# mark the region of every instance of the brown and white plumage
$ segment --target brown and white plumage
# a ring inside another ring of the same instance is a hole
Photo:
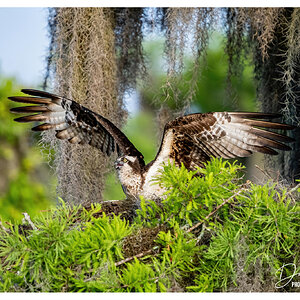
[[[246,157],[250,155],[254,152],[259,152],[274,155],[278,153],[273,149],[286,150],[290,150],[290,146],[283,144],[294,140],[286,136],[266,130],[261,128],[280,129],[290,130],[294,126],[262,120],[275,118],[281,116],[277,114],[261,113],[233,112],[213,112],[215,113],[193,114],[180,117],[166,124],[163,142],[169,138],[173,139],[172,145],[170,151],[170,158],[174,159],[176,164],[184,163],[185,167],[189,169],[200,166],[211,157],[221,157],[225,158]],[[164,151],[163,143],[159,151]]]
[[[82,106],[76,102],[67,98],[58,96],[54,94],[31,89],[23,89],[22,92],[35,97],[19,96],[9,97],[9,99],[15,102],[24,103],[39,104],[35,106],[27,106],[12,108],[10,112],[17,113],[38,113],[32,115],[16,118],[15,121],[20,122],[30,122],[39,121],[44,123],[32,128],[33,131],[41,131],[53,129],[57,132],[55,136],[59,139],[63,139],[67,140],[71,143],[88,144],[97,148],[109,156],[115,151],[120,155],[133,155],[138,157],[142,161],[143,157],[123,133],[113,124],[108,120],[100,115]]]
[[[33,115],[17,118],[16,122],[27,122],[40,121],[44,123],[33,128],[34,131],[42,131],[52,129],[56,130],[56,138],[67,140],[71,143],[88,144],[97,148],[107,155],[116,153],[118,157],[115,165],[123,188],[127,196],[136,198],[140,195],[150,198],[160,198],[163,192],[158,185],[153,187],[153,178],[157,176],[162,164],[172,161],[180,167],[182,162],[187,169],[194,170],[212,157],[232,158],[237,157],[246,157],[255,152],[259,152],[276,156],[276,150],[291,150],[285,143],[293,142],[291,138],[265,129],[272,129],[291,130],[293,126],[269,121],[270,119],[279,117],[281,115],[268,113],[230,112],[199,113],[187,115],[168,122],[165,126],[162,142],[159,150],[154,160],[145,166],[143,156],[120,130],[110,121],[98,114],[80,105],[75,101],[46,92],[26,89],[22,92],[35,97],[21,96],[8,98],[13,101],[23,103],[38,104],[33,106],[18,107],[10,110],[15,113],[33,113]]]

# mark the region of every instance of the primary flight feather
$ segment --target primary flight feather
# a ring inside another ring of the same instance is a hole
[[[23,89],[22,92],[30,96],[22,96],[8,97],[13,101],[23,103],[36,104],[36,105],[17,107],[10,110],[15,113],[28,113],[32,115],[16,118],[16,122],[30,122],[39,121],[44,123],[31,129],[35,131],[55,130],[57,139],[67,140],[71,143],[88,144],[101,150],[104,154],[109,156],[115,152],[117,156],[115,167],[124,191],[128,198],[137,199],[141,195],[148,199],[162,198],[164,191],[159,185],[153,185],[153,180],[159,173],[164,163],[173,162],[178,166],[184,165],[188,170],[194,170],[198,167],[203,167],[204,163],[212,157],[232,158],[237,157],[246,157],[255,152],[259,152],[276,156],[278,150],[290,150],[290,147],[285,144],[293,141],[290,137],[264,129],[278,129],[289,130],[294,128],[293,126],[269,121],[270,119],[279,117],[280,114],[248,112],[217,112],[192,114],[176,118],[165,125],[162,141],[155,159],[146,166],[142,155],[119,128],[107,119],[72,100],[47,92],[30,89]]]

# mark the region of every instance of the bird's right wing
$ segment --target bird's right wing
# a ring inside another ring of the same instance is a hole
[[[276,156],[277,152],[273,149],[286,150],[292,149],[285,144],[294,141],[290,137],[265,129],[275,129],[286,130],[293,129],[293,126],[285,124],[272,122],[267,119],[278,118],[281,115],[269,113],[229,112],[213,112],[215,113],[193,114],[184,116],[171,121],[166,124],[162,143],[156,157],[160,161],[174,160],[175,164],[179,166],[183,163],[185,167],[192,170],[201,165],[212,157],[221,157],[226,158],[245,157],[249,156],[254,152],[259,152]]]
[[[9,97],[10,100],[21,103],[38,104],[34,105],[12,108],[10,112],[17,113],[31,113],[31,115],[17,118],[14,121],[21,122],[32,122],[37,121],[45,123],[32,128],[33,131],[43,131],[52,129],[56,131],[56,138],[63,139],[67,140],[71,143],[82,144],[88,144],[97,148],[109,156],[115,151],[120,155],[127,155],[138,156],[140,160],[143,160],[143,156],[134,146],[124,134],[110,121],[98,114],[86,108],[74,101],[54,94],[42,91],[30,89],[23,89],[22,92],[33,97],[23,96],[19,96]]]

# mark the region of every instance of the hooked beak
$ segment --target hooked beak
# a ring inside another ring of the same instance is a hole
[[[117,161],[114,162],[114,166],[116,169],[120,169],[123,165],[123,163],[122,162],[117,160]]]

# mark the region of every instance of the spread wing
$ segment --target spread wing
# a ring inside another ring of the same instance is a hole
[[[203,163],[210,159],[210,157],[221,157],[225,158],[244,157],[250,156],[254,152],[259,152],[272,155],[279,154],[273,149],[286,150],[291,148],[283,143],[293,142],[293,139],[284,135],[269,131],[264,129],[280,129],[287,130],[295,128],[287,124],[275,123],[265,119],[279,118],[279,114],[259,113],[227,112],[213,112],[215,113],[195,114],[180,117],[166,124],[162,142],[160,149],[157,154],[156,158],[163,161],[174,160],[176,165],[180,166],[182,162],[187,169],[194,169],[198,166],[203,166]]]
[[[110,121],[98,114],[82,106],[75,101],[46,92],[30,89],[23,89],[22,92],[35,97],[19,96],[9,97],[9,99],[15,102],[33,104],[38,104],[35,105],[12,108],[10,112],[17,113],[31,113],[31,115],[17,118],[14,121],[21,122],[33,122],[37,121],[45,123],[32,128],[33,131],[41,131],[53,129],[57,131],[56,136],[59,139],[63,139],[67,140],[71,143],[84,144],[88,144],[97,148],[109,156],[116,151],[118,155],[129,155],[136,156],[140,159],[141,163],[144,163],[142,155],[119,129]]]

